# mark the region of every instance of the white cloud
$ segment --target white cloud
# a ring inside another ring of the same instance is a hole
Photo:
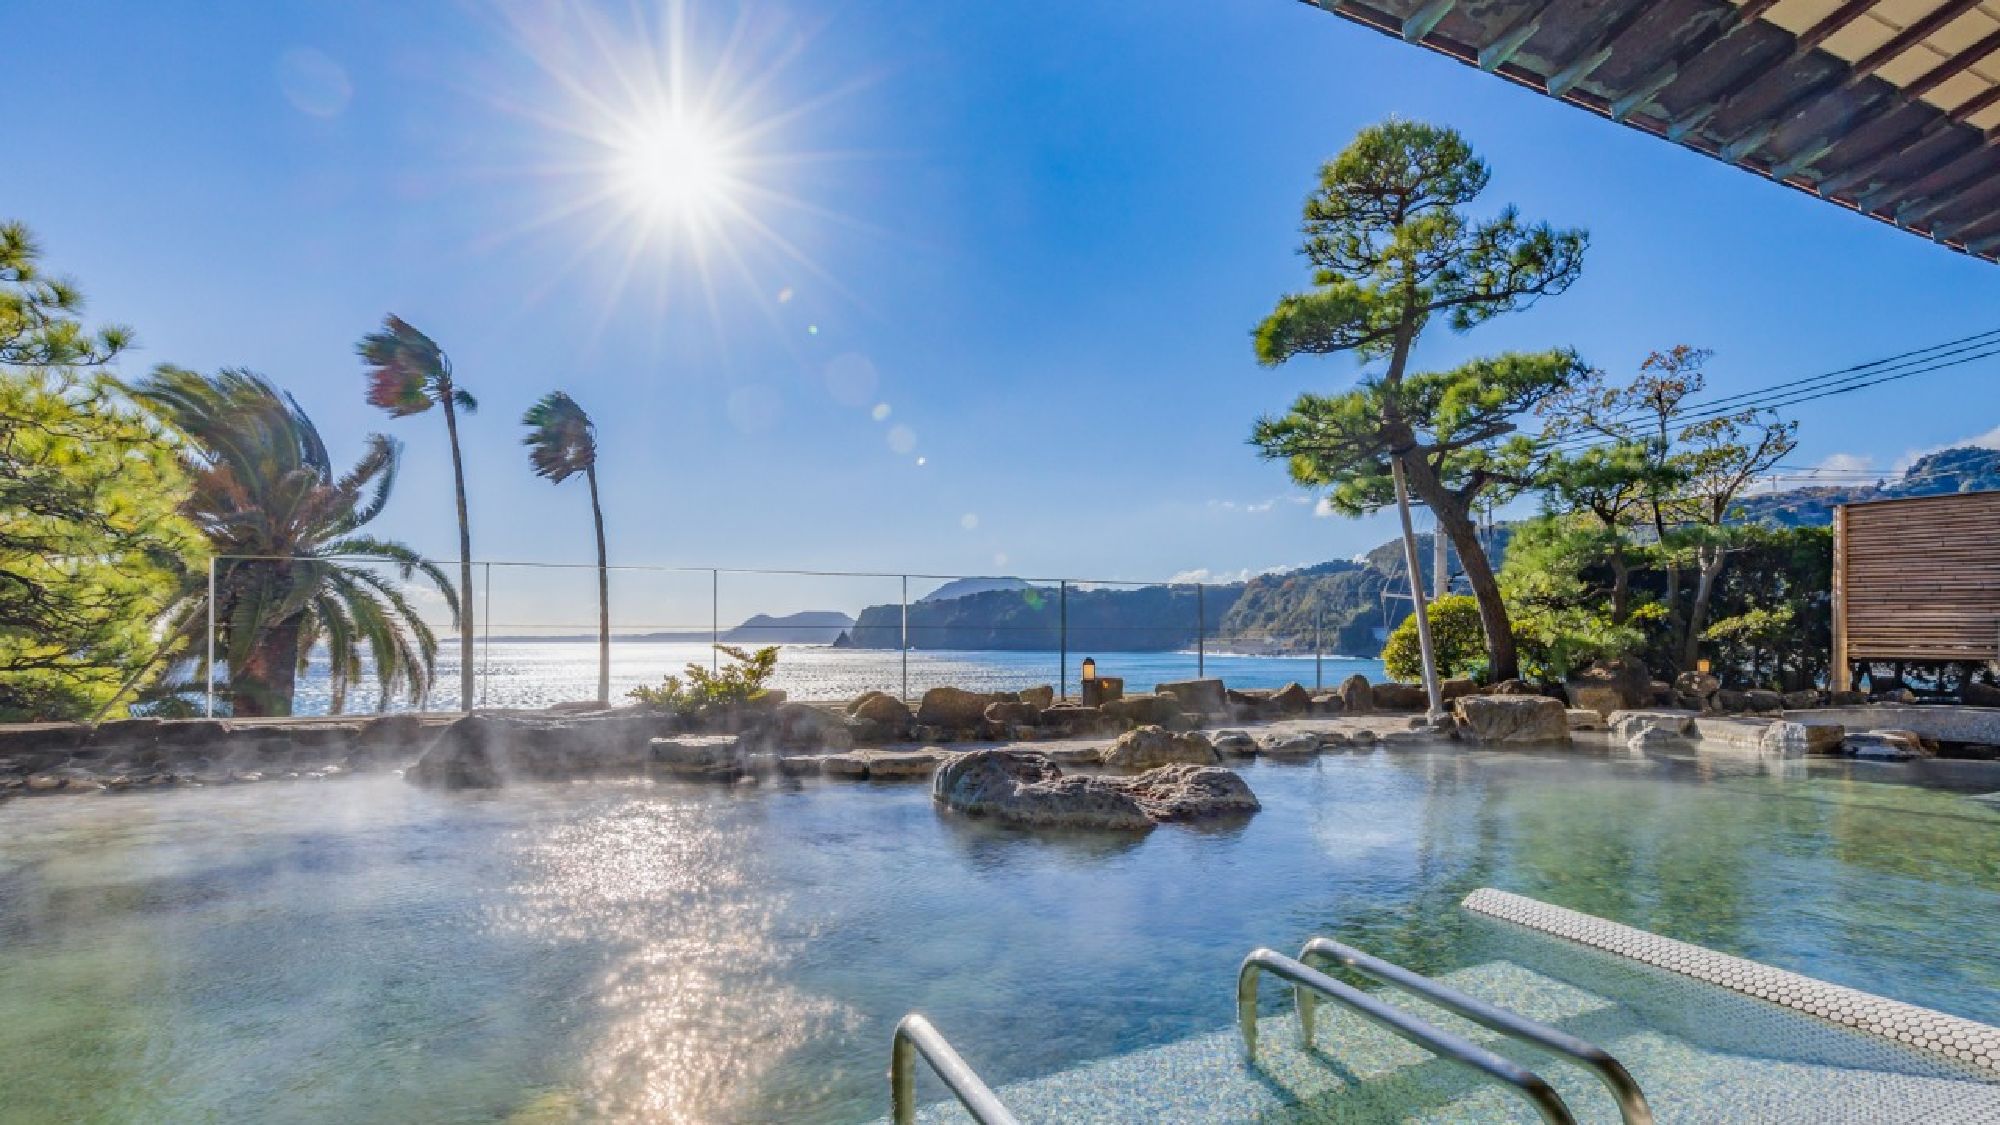
[[[1181,571],[1173,575],[1167,580],[1169,584],[1185,585],[1190,584],[1222,584],[1241,583],[1258,576],[1285,573],[1303,568],[1304,564],[1289,564],[1256,569],[1246,567],[1234,571],[1197,568]]]
[[[1339,515],[1332,506],[1329,499],[1322,497],[1315,502],[1313,512],[1314,516],[1320,518],[1331,518]]]
[[[1871,471],[1872,463],[1870,459],[1862,455],[1849,453],[1835,453],[1821,460],[1815,467],[1830,473],[1849,474]]]

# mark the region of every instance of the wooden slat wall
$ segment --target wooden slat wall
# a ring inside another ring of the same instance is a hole
[[[1972,661],[2000,659],[2000,490],[1848,505],[1837,512],[1835,576],[1835,664],[1837,681],[1845,681],[1847,664],[1863,660]]]

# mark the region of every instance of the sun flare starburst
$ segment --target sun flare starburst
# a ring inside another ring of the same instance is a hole
[[[506,10],[511,41],[535,70],[532,83],[510,85],[497,107],[538,127],[528,134],[538,150],[526,169],[536,185],[536,213],[495,240],[546,234],[562,247],[567,260],[546,281],[547,292],[584,273],[608,285],[612,308],[634,287],[649,282],[662,306],[692,294],[719,320],[727,290],[749,293],[775,326],[777,305],[804,279],[851,301],[855,299],[804,247],[835,229],[852,232],[861,225],[823,205],[815,175],[858,153],[797,145],[802,134],[823,141],[830,133],[823,110],[873,80],[857,79],[829,92],[801,93],[811,82],[795,72],[809,53],[812,35],[760,8],[742,7],[726,25],[696,26],[684,0],[637,2],[618,19],[591,5],[523,0]]]

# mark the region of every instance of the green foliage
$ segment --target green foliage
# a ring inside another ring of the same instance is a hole
[[[132,407],[115,382],[100,370],[130,342],[124,329],[86,330],[78,319],[83,300],[73,285],[40,272],[41,250],[23,225],[0,223],[0,721],[92,719],[124,700],[157,671],[175,641],[162,642],[156,623],[173,599],[184,573],[198,565],[199,536],[176,512],[188,483],[158,426]]]
[[[1717,584],[1714,599],[1715,622],[1703,632],[1716,669],[1731,683],[1791,690],[1814,686],[1828,675],[1831,647],[1832,532],[1820,527],[1780,529],[1752,526],[1741,529],[1730,555],[1730,565]]]
[[[1301,354],[1353,353],[1362,360],[1385,360],[1384,369],[1341,395],[1302,395],[1285,416],[1259,421],[1250,440],[1266,458],[1286,461],[1295,482],[1323,491],[1334,509],[1357,514],[1391,503],[1391,475],[1399,465],[1413,494],[1432,510],[1457,549],[1486,627],[1489,663],[1502,678],[1516,673],[1516,659],[1505,605],[1470,516],[1474,504],[1532,484],[1533,446],[1518,436],[1516,418],[1573,381],[1581,366],[1568,351],[1510,354],[1470,362],[1450,371],[1412,374],[1406,370],[1413,346],[1435,318],[1459,332],[1568,288],[1580,274],[1586,235],[1522,222],[1511,206],[1492,219],[1473,219],[1462,210],[1486,189],[1490,171],[1455,130],[1395,119],[1365,130],[1320,172],[1320,186],[1305,203],[1302,252],[1313,267],[1311,291],[1285,295],[1253,334],[1259,362],[1274,366]]]
[[[217,652],[226,667],[233,714],[289,714],[294,678],[315,645],[324,641],[331,663],[332,710],[343,710],[348,686],[372,663],[382,707],[401,689],[420,701],[429,691],[437,642],[400,584],[361,560],[379,560],[404,582],[420,573],[438,589],[452,615],[458,614],[458,593],[437,568],[400,543],[379,540],[362,530],[386,508],[396,477],[399,448],[390,438],[370,434],[362,459],[344,474],[336,474],[319,431],[295,401],[252,372],[229,369],[212,376],[163,365],[135,387],[137,399],[181,436],[184,463],[194,489],[182,509],[206,537],[216,557]],[[209,604],[206,576],[196,576],[184,590],[177,613],[190,656],[203,657]]]
[[[1486,670],[1484,634],[1476,599],[1462,595],[1449,595],[1430,602],[1429,617],[1439,674],[1445,677],[1475,677]],[[1415,615],[1410,615],[1392,631],[1383,649],[1382,656],[1386,673],[1397,680],[1419,682],[1423,675],[1420,640]]]
[[[576,473],[587,471],[596,464],[597,454],[594,423],[572,397],[561,391],[554,391],[544,396],[523,415],[522,424],[530,430],[522,441],[530,450],[531,465],[535,474],[559,484]]]
[[[735,646],[717,644],[715,648],[727,658],[727,663],[714,671],[693,662],[684,667],[685,682],[681,677],[669,675],[658,688],[641,686],[628,691],[628,697],[642,704],[678,713],[693,713],[736,706],[755,701],[765,695],[767,682],[775,670],[780,650],[775,646],[767,646],[751,651]]]
[[[450,359],[434,341],[398,317],[387,315],[382,330],[365,335],[356,348],[368,370],[367,401],[397,418],[420,413],[448,399],[456,407],[471,414],[478,407],[475,398],[454,383]]]
[[[1610,588],[1612,579],[1603,561],[1613,534],[1578,517],[1545,516],[1517,527],[1499,578],[1521,648],[1524,673],[1542,680],[1561,680],[1592,662],[1642,650],[1646,640],[1646,626],[1656,626],[1662,617],[1657,606],[1645,603],[1616,614]]]

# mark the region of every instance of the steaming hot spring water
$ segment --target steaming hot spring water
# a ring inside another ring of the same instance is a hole
[[[2000,790],[2000,771],[1986,763],[1771,762],[1696,754],[1488,751],[1442,746],[1347,752],[1241,767],[1265,808],[1245,821],[1162,827],[1140,836],[1031,833],[938,810],[921,784],[768,781],[756,786],[707,786],[670,780],[528,785],[481,793],[426,792],[393,775],[11,803],[0,808],[0,1121],[865,1122],[886,1114],[889,1031],[906,1011],[924,1011],[996,1088],[1022,1089],[1228,1035],[1237,963],[1254,946],[1290,950],[1325,934],[1431,974],[1516,969],[1489,924],[1456,905],[1473,888],[1494,886],[1978,1021],[2000,1022],[2000,962],[1981,950],[2000,925],[2000,809],[1972,795]],[[1670,1036],[1631,1034],[1620,1050],[1668,1042],[1708,1065],[1800,1066],[1769,1038],[1744,1038],[1739,1018],[1673,1015]],[[1361,1072],[1365,1042],[1322,1031],[1322,1070]],[[1208,1120],[1200,1081],[1161,1077],[1187,1111],[1165,1119]],[[1080,1083],[1074,1113],[1023,1119],[1059,1120],[1120,1111]],[[1595,980],[1543,961],[1531,977],[1574,991]],[[1584,1004],[1578,1034],[1617,1034]],[[1266,1009],[1282,1019],[1284,988],[1269,986]],[[1678,1073],[1670,1051],[1641,1076]]]

